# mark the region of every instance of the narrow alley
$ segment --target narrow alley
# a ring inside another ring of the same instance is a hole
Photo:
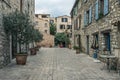
[[[92,60],[95,60],[87,55],[83,54],[75,54],[75,52],[66,48],[41,48],[38,53],[37,55],[33,56],[29,56],[27,62],[28,63],[24,66],[16,65],[16,64],[14,60],[13,61],[11,64],[6,67],[2,69],[0,69],[0,80],[116,80],[120,80],[120,79],[118,79],[118,74],[115,72],[109,72],[109,71],[105,69],[101,70],[101,69],[103,66],[103,64],[101,63],[96,63]]]

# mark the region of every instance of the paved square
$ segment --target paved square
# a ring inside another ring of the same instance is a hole
[[[95,63],[92,58],[87,55],[83,54],[74,54],[76,53],[72,50],[61,48],[41,48],[37,55],[33,56],[29,56],[27,62],[28,63],[24,66],[22,66],[16,65],[15,61],[14,61],[9,65],[6,67],[0,70],[0,80],[120,80],[120,79],[117,73],[112,71],[113,72],[108,72],[108,70],[101,70],[101,69],[103,65],[102,63]]]

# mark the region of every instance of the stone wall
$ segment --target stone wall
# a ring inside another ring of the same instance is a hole
[[[0,0],[0,68],[4,67],[5,66],[11,62],[10,46],[9,43],[10,45],[9,39],[4,32],[3,19],[3,15],[6,15],[16,10],[16,9],[19,10],[20,10],[20,0]],[[35,11],[31,9],[34,9],[34,4],[33,6],[34,2],[33,0],[24,0],[26,1],[31,1],[30,7],[32,7],[30,10],[31,14],[33,14],[33,15],[30,15],[30,16],[32,20],[34,16],[34,12]],[[25,2],[27,3],[29,2]],[[31,12],[32,10],[33,12]],[[25,8],[25,5],[24,6]]]
[[[96,0],[87,0],[87,2],[85,3],[82,2],[82,0],[78,0],[81,1],[81,8],[78,8],[77,13],[77,15],[73,17],[72,23],[73,22],[74,24],[74,22],[78,17],[79,15],[83,16],[81,18],[81,28],[78,30],[77,31],[73,30],[74,34],[74,35],[78,35],[78,34],[82,36],[83,36],[81,40],[82,44],[82,45],[85,49],[85,52],[87,52],[87,47],[89,47],[89,52],[91,53],[89,53],[92,57],[93,53],[93,49],[92,51],[91,46],[93,42],[93,34],[98,34],[99,38],[99,54],[102,54],[102,48],[105,46],[101,44],[102,42],[103,44],[104,40],[103,34],[108,31],[110,34],[111,40],[110,38],[111,52],[112,54],[116,54],[114,52],[114,48],[118,48],[117,32],[118,34],[117,26],[114,26],[113,23],[119,21],[120,19],[120,7],[119,0],[109,0],[109,13],[101,18],[102,19],[96,20],[95,19],[95,4]],[[90,6],[92,6],[92,23],[88,25],[85,28],[84,25],[84,12],[88,10],[89,10]],[[86,41],[87,43],[87,38],[85,37],[89,36],[89,46],[87,46]],[[73,8],[77,5],[80,5],[76,3],[75,2],[75,6]],[[73,40],[77,37],[73,36]],[[75,40],[74,42],[76,42]]]

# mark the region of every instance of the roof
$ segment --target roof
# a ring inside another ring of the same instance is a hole
[[[62,15],[64,16],[58,16],[57,18],[66,16],[67,17],[71,17],[67,15]]]

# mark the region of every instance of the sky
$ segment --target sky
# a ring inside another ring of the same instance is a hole
[[[35,13],[38,14],[44,14],[42,13],[46,14],[50,14],[52,16],[50,17],[55,17],[65,15],[70,15],[70,12],[72,8],[75,1],[76,0],[35,0]]]

